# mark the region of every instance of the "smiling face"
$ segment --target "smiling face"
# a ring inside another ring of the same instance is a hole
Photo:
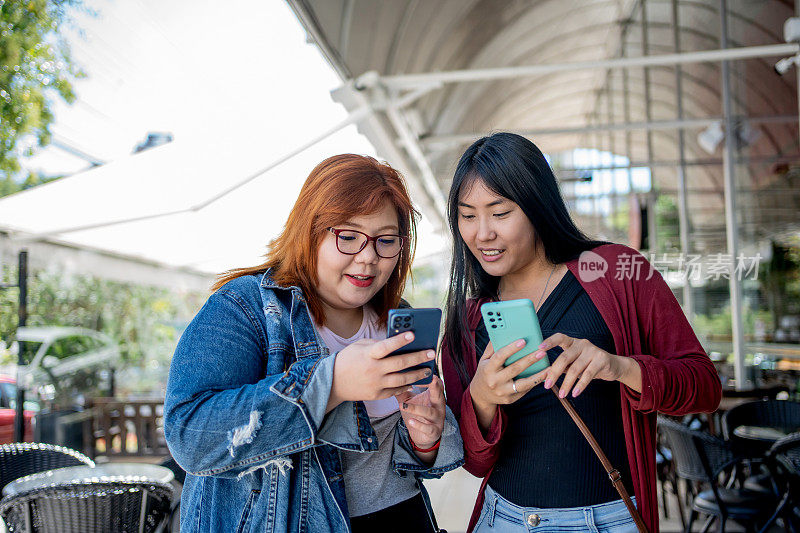
[[[389,279],[397,264],[398,257],[384,258],[377,255],[372,240],[357,255],[347,255],[338,251],[336,242],[337,238],[332,232],[326,232],[318,250],[317,271],[318,284],[316,288],[326,313],[331,310],[350,310],[359,308],[368,302],[382,289]],[[369,215],[354,216],[344,223],[335,225],[335,229],[347,229],[359,231],[371,236],[390,234],[398,235],[399,229],[397,213],[393,205],[387,200],[378,211]]]
[[[490,275],[500,277],[522,271],[535,260],[537,247],[536,236],[533,225],[519,206],[514,202],[491,191],[480,178],[475,178],[463,186],[458,201],[458,227],[461,237],[474,256],[478,258],[482,268]]]

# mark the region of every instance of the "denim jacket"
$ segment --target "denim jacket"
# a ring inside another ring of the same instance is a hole
[[[300,288],[276,286],[268,272],[261,276],[244,276],[228,282],[208,299],[181,337],[171,364],[165,402],[165,435],[173,457],[187,472],[181,503],[181,527],[184,532],[350,532],[350,527],[339,450],[377,451],[378,443],[363,402],[345,402],[325,415],[333,376],[333,358],[319,341]],[[408,431],[401,419],[395,430],[392,462],[394,473],[433,479],[463,464],[463,445],[454,416],[448,408],[439,451],[433,466],[422,463],[412,451]]]

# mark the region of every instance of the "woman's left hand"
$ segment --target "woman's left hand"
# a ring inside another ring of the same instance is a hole
[[[556,333],[544,341],[539,347],[537,353],[543,357],[550,348],[561,347],[563,351],[552,365],[538,374],[539,378],[545,381],[544,386],[547,390],[554,385],[562,374],[567,372],[559,391],[559,395],[562,399],[567,396],[572,388],[572,396],[577,397],[589,384],[591,380],[596,379],[608,381],[620,381],[638,392],[641,390],[641,375],[638,363],[629,358],[612,354],[596,346],[586,339],[576,339],[561,333]]]
[[[445,402],[443,384],[440,378],[434,375],[426,390],[419,394],[408,391],[397,395],[397,399],[400,406],[400,411],[412,441],[419,448],[426,449],[434,446],[440,439],[444,428],[445,414]],[[427,452],[434,456],[436,452]]]

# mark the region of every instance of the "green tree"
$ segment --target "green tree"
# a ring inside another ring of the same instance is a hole
[[[658,196],[655,207],[655,211],[657,232],[657,237],[656,241],[660,252],[680,252],[679,217],[678,208],[676,200],[673,196],[662,194]]]
[[[32,154],[33,147],[25,148],[26,138],[33,137],[39,146],[46,146],[50,141],[50,127],[54,119],[52,109],[55,99],[60,98],[70,103],[74,101],[73,81],[83,75],[72,62],[67,44],[59,32],[70,20],[70,12],[81,5],[81,0],[0,0],[0,192],[15,192],[11,178],[20,171],[19,157]]]

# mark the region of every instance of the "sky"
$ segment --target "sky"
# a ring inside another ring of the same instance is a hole
[[[74,61],[88,75],[74,84],[78,100],[71,105],[59,102],[55,105],[54,144],[23,163],[45,175],[78,174],[20,194],[4,204],[5,216],[19,227],[44,232],[184,208],[210,198],[347,118],[346,110],[331,100],[330,91],[342,83],[313,44],[306,43],[306,32],[283,0],[230,0],[223,3],[206,0],[85,0],[93,14],[76,13],[72,28],[63,32],[70,45]],[[376,155],[368,140],[351,125],[200,212],[65,234],[62,238],[85,245],[210,272],[260,263],[267,242],[278,234],[307,174],[324,157],[345,152]],[[171,144],[132,156],[131,151],[150,132],[168,132],[176,139]],[[431,236],[429,223],[422,221],[417,258],[439,251],[445,241]],[[87,163],[56,146],[65,145],[108,163],[85,173]]]

